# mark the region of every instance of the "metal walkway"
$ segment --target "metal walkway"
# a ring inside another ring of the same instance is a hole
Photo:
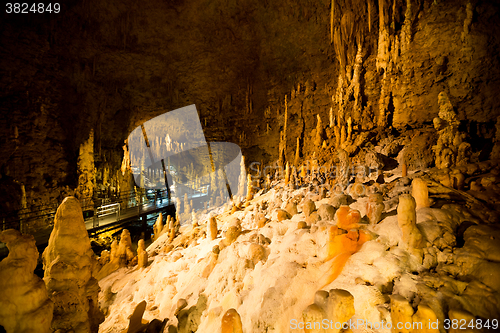
[[[167,199],[165,191],[147,192],[141,196],[132,191],[113,199],[103,199],[104,204],[97,207],[88,203],[98,201],[95,199],[84,198],[79,200],[84,214],[84,219],[89,235],[94,235],[106,230],[114,229],[130,223],[141,222],[146,226],[148,215],[156,214],[160,212],[173,216],[175,215],[175,207],[172,201]],[[53,227],[53,223],[58,204],[32,207],[28,210],[19,211],[15,217],[8,218],[2,217],[2,230],[13,228],[17,229],[24,233],[30,234],[35,237],[37,247],[41,248],[45,247],[48,242]],[[4,243],[0,243],[0,258],[7,256],[7,249]],[[188,196],[191,200],[202,201],[204,198],[197,195]],[[123,210],[122,206],[129,206]],[[38,224],[43,226],[37,228]]]

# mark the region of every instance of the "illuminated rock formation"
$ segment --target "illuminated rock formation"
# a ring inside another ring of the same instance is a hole
[[[213,217],[211,217],[209,221],[208,236],[209,240],[213,240],[217,238],[218,230],[217,225],[217,221],[215,216]]]
[[[328,229],[329,237],[327,245],[327,252],[325,261],[332,260],[330,271],[326,275],[323,279],[321,285],[326,286],[336,279],[340,274],[350,256],[359,250],[364,243],[372,239],[371,235],[362,230],[351,230],[344,234],[338,227],[333,226]]]
[[[68,197],[61,204],[57,210],[54,222],[54,228],[51,233],[48,245],[42,255],[44,270],[44,280],[49,294],[55,305],[54,310],[54,315],[51,327],[54,330],[59,330],[67,331],[72,330],[76,333],[82,332],[97,332],[99,324],[104,318],[99,310],[97,297],[100,288],[94,276],[95,261],[93,252],[90,246],[90,241],[88,236],[79,202],[76,198]]]
[[[221,333],[243,333],[242,326],[242,324],[240,316],[236,310],[232,308],[228,310],[227,310],[223,317],[222,316],[221,325]]]
[[[120,238],[120,242],[119,242],[116,256],[119,260],[120,266],[125,266],[129,264],[133,259],[135,256],[134,252],[132,249],[132,243],[130,233],[127,229],[123,229]]]
[[[303,312],[302,317],[304,324],[304,331],[313,333],[328,332],[338,333],[342,331],[342,326],[355,314],[354,303],[354,298],[352,294],[345,290],[339,289],[331,289],[330,292],[324,290],[320,290],[316,292],[313,304],[309,305]],[[318,323],[324,323],[325,318],[328,322],[328,330],[324,327],[318,327]]]
[[[22,333],[35,332],[46,333],[50,332],[50,327],[53,315],[54,303],[49,299],[46,287],[42,280],[33,273],[37,265],[38,255],[34,237],[30,235],[22,235],[19,231],[12,229],[8,229],[0,233],[0,242],[5,242],[9,250],[9,255],[0,262],[0,325],[4,328],[7,333]]]
[[[86,204],[92,204],[91,199],[93,195],[95,173],[94,158],[94,133],[91,129],[88,139],[80,145],[78,160],[77,162],[78,166],[78,186],[76,190],[76,194],[79,198],[89,200]]]
[[[415,254],[421,255],[421,250],[425,245],[423,237],[420,231],[416,225],[416,206],[415,199],[409,194],[402,194],[399,198],[399,203],[397,208],[398,218],[398,224],[402,232],[403,247],[408,250]]]
[[[322,322],[326,315],[323,309],[316,304],[313,303],[306,308],[302,313],[302,317],[304,325],[304,332],[309,333],[321,333],[325,331],[317,324]]]
[[[407,299],[400,295],[391,295],[391,320],[393,324],[399,323],[403,323],[402,328],[397,328],[397,331],[401,333],[412,333],[413,331],[411,326],[412,318],[414,311]],[[406,323],[408,326],[404,327]]]
[[[161,212],[160,212],[154,225],[153,226],[154,239],[157,239],[162,232],[164,227],[163,220],[163,216]],[[168,216],[167,218],[167,226],[168,224]]]
[[[252,176],[249,174],[248,173],[247,180],[247,187],[246,204],[248,205],[250,200],[254,199],[253,198],[253,185]]]
[[[426,207],[430,207],[430,204],[428,196],[428,190],[426,182],[420,178],[417,178],[412,180],[412,196],[414,197],[416,204],[416,209]]]
[[[340,206],[335,214],[337,222],[337,227],[345,230],[349,230],[353,228],[358,228],[361,217],[360,212],[357,210],[352,209],[348,206]]]
[[[437,168],[448,168],[457,165],[464,165],[468,163],[470,158],[470,144],[464,141],[465,137],[464,133],[459,132],[458,127],[461,124],[448,97],[445,92],[440,92],[438,96],[439,112],[439,117],[433,118],[434,126],[438,133],[439,137],[436,145],[432,147],[436,158],[435,163]]]
[[[138,242],[137,256],[138,258],[138,267],[141,268],[147,267],[148,263],[148,254],[145,248],[145,244],[143,239],[140,239]]]
[[[381,194],[370,194],[368,199],[367,208],[367,212],[366,214],[370,222],[370,224],[377,224],[381,219],[382,214],[385,208],[385,206],[383,202],[383,198]]]
[[[277,209],[277,220],[281,222],[281,221],[290,219],[291,218],[291,214],[290,214],[285,210],[281,209]]]

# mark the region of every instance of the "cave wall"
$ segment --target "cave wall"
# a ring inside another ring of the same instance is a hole
[[[94,133],[94,156],[97,183],[102,182],[104,169],[108,169],[109,183],[115,183],[123,154],[122,145],[129,132],[140,123],[164,112],[195,103],[208,141],[229,141],[239,144],[249,161],[275,161],[278,157],[278,148],[285,121],[285,94],[287,99],[286,159],[293,160],[297,136],[301,142],[301,156],[306,157],[318,149],[313,142],[317,114],[328,125],[331,107],[337,122],[345,123],[350,116],[356,132],[429,127],[438,113],[437,95],[445,91],[466,128],[487,139],[494,134],[493,122],[500,113],[497,96],[499,85],[499,3],[475,1],[345,1],[281,1],[253,0],[242,3],[230,0],[149,1],[145,2],[85,0],[63,3],[61,14],[15,15],[3,13],[1,22],[0,77],[0,160],[2,183],[24,185],[28,205],[58,201],[78,185],[78,157],[81,145]],[[18,196],[0,201],[13,202],[7,209],[20,208]]]

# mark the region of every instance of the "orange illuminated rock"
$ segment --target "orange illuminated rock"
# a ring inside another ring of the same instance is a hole
[[[340,206],[336,213],[337,221],[337,226],[342,229],[347,230],[355,228],[357,228],[360,226],[358,224],[361,218],[361,214],[358,210],[354,210],[350,208],[347,206]]]
[[[323,286],[327,285],[334,281],[340,274],[347,261],[351,255],[358,251],[365,242],[372,240],[372,236],[368,233],[362,230],[352,230],[344,234],[340,234],[341,230],[331,227],[329,230],[329,240],[327,246],[328,251],[326,261],[332,260],[332,266],[328,274],[324,279]]]
[[[235,309],[231,308],[224,315],[222,319],[221,326],[221,333],[242,333],[242,324],[240,316],[238,313]]]

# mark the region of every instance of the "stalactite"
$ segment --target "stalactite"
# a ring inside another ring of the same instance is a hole
[[[331,0],[331,5],[330,22],[330,44],[333,43],[334,29],[333,24],[334,20],[335,8],[335,4],[334,0]]]
[[[334,34],[334,46],[338,61],[339,61],[340,65],[341,76],[345,76],[346,57],[344,45],[343,45],[341,36],[339,28],[336,28]]]
[[[400,44],[401,50],[401,54],[404,54],[409,46],[412,36],[411,25],[412,27],[412,15],[413,15],[412,11],[411,0],[407,0],[406,6],[405,19],[402,29],[401,33]]]
[[[368,20],[368,29],[369,33],[371,33],[372,19],[372,10],[373,12],[372,1],[370,0],[367,1]]]
[[[296,152],[295,153],[294,165],[297,167],[299,166],[300,156],[300,138],[297,138]]]
[[[383,69],[385,73],[389,60],[389,48],[390,42],[389,38],[388,21],[388,12],[386,0],[379,0],[379,29],[378,52],[376,62],[377,70]]]

